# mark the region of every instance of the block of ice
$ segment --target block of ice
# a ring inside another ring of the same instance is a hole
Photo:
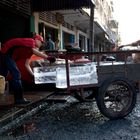
[[[55,83],[56,81],[56,67],[55,66],[51,67],[48,66],[44,67],[35,67],[33,68],[34,74],[34,76],[35,84],[50,83]]]
[[[80,66],[70,66],[69,72],[70,80],[70,85],[73,86],[79,85],[94,84],[98,82],[97,79],[97,74],[96,65],[95,65],[92,63],[88,64],[87,64]],[[64,67],[60,67],[56,68],[56,87],[59,88],[67,88],[66,72],[66,68]]]

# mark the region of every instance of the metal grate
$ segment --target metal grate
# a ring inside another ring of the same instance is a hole
[[[54,14],[50,12],[40,12],[39,17],[41,20],[48,22],[54,25],[57,25],[56,17],[55,14]]]
[[[74,26],[73,26],[68,23],[64,21],[62,25],[67,28],[73,31],[74,31]]]

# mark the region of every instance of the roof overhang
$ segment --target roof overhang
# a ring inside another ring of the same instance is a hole
[[[88,8],[92,5],[94,5],[94,1],[92,0],[31,0],[31,4],[33,12],[49,11],[61,10],[70,9],[78,9],[84,7]]]
[[[90,17],[89,16],[86,12],[81,9],[78,9],[74,10],[62,10],[56,11],[54,12],[59,12],[62,16],[63,14],[64,20],[68,23],[69,23],[74,26],[78,27],[78,28],[83,30],[87,30],[88,27],[89,29],[89,21]]]
[[[99,35],[97,34],[103,34],[104,33],[105,35],[105,31],[103,27],[96,21],[94,21],[95,25],[94,23],[95,30],[95,34]]]

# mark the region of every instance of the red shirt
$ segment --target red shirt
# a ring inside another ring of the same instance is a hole
[[[2,53],[5,53],[12,48],[14,48],[14,50],[12,54],[12,57],[15,61],[19,70],[20,70],[21,74],[21,79],[29,82],[32,81],[32,77],[33,78],[29,73],[26,68],[25,65],[27,59],[31,59],[30,58],[33,54],[33,50],[31,49],[35,47],[35,40],[34,40],[31,38],[18,38],[14,39],[7,41],[1,49]],[[13,78],[9,75],[8,79],[9,79]],[[17,46],[19,47],[16,47]]]
[[[35,46],[35,40],[31,38],[14,38],[16,39],[12,39],[8,41],[7,41],[1,49],[1,52],[4,53],[5,53],[10,49],[17,46],[27,47],[34,48]]]
[[[24,60],[29,59],[30,59],[30,58],[33,54],[32,48],[28,47],[19,47],[15,49],[13,53],[12,58],[16,61],[23,59],[26,59]]]
[[[32,48],[28,47],[17,47],[19,48],[15,49],[12,56],[15,61],[17,66],[20,71],[21,75],[21,79],[28,82],[33,81],[33,76],[31,76],[29,72],[28,72],[26,67],[25,66],[26,60],[29,59],[30,59],[30,58],[33,54]]]

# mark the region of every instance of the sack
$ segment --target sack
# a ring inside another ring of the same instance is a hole
[[[0,75],[0,94],[4,94],[5,90],[5,78],[4,77]]]

